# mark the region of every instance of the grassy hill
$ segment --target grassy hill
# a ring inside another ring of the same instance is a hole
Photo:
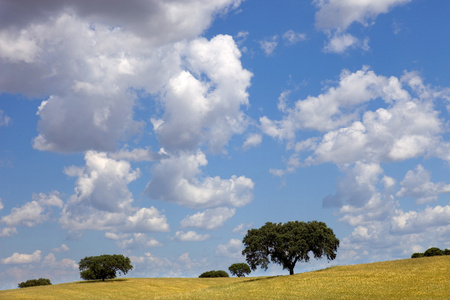
[[[0,291],[0,299],[209,299],[350,299],[450,299],[450,256],[411,259],[346,266],[339,266],[317,271],[289,276],[263,277],[201,279],[197,278],[137,278],[109,280],[104,282],[98,281],[87,281],[11,290]]]

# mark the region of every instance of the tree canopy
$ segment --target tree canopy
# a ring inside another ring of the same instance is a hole
[[[229,268],[230,273],[235,276],[240,277],[245,277],[245,274],[248,274],[247,275],[251,273],[251,270],[247,263],[236,263],[234,264],[232,264]]]
[[[85,280],[91,280],[100,279],[103,281],[106,279],[111,279],[116,278],[116,272],[127,274],[127,272],[133,269],[133,267],[129,258],[122,255],[118,255],[110,255],[92,256],[83,258],[79,263],[80,277]]]
[[[293,221],[285,223],[274,223],[268,222],[259,229],[249,229],[243,241],[245,247],[242,253],[253,271],[259,266],[266,271],[271,260],[273,263],[280,264],[285,269],[289,270],[290,274],[294,274],[294,270],[295,264],[299,261],[309,262],[310,258],[310,253],[317,259],[326,256],[328,260],[333,260],[336,256],[336,252],[339,245],[339,241],[334,234],[333,230],[327,227],[326,223],[315,221],[305,222]]]

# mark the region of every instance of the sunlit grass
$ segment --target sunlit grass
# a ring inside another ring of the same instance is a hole
[[[0,299],[450,299],[450,256],[411,259],[358,265],[333,267],[323,270],[289,276],[234,278],[159,278],[137,279],[121,279],[102,282],[79,282],[14,290],[0,291]]]

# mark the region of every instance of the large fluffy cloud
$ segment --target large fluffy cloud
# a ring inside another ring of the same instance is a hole
[[[169,133],[159,133],[162,143],[169,144],[173,134],[180,136],[172,118],[177,111],[170,109],[172,103],[176,106],[187,100],[177,98],[176,85],[185,79],[183,75],[192,72],[191,76],[206,76],[211,83],[198,81],[198,85],[208,88],[210,84],[218,87],[208,94],[193,90],[193,96],[208,99],[208,112],[192,116],[191,121],[198,117],[202,119],[191,133],[191,138],[183,139],[182,146],[190,146],[200,135],[203,142],[209,141],[211,149],[218,151],[227,143],[231,133],[239,131],[244,117],[240,111],[240,105],[248,103],[245,90],[249,84],[250,73],[242,69],[239,59],[240,54],[231,37],[221,36],[210,41],[196,38],[210,23],[214,14],[239,6],[240,0],[196,1],[166,1],[155,0],[125,5],[117,0],[105,7],[102,1],[50,1],[17,5],[12,2],[3,3],[2,11],[4,27],[0,32],[0,91],[26,94],[32,97],[46,97],[38,111],[40,119],[37,136],[34,141],[34,147],[41,150],[59,151],[114,150],[118,142],[139,131],[144,124],[133,119],[138,89],[153,94],[173,95],[163,100],[168,110],[163,119],[166,123],[158,129]],[[211,133],[208,137],[193,131],[208,128]],[[187,81],[187,88],[191,89],[191,82]],[[184,73],[186,67],[190,68],[190,72]],[[15,14],[14,20],[8,17]],[[226,112],[222,116],[217,112]],[[184,125],[196,125],[192,122]],[[36,11],[31,15],[34,6]]]
[[[174,156],[167,159],[163,159],[160,163],[154,166],[152,172],[153,176],[146,188],[146,194],[151,198],[174,203],[193,208],[211,208],[221,206],[232,206],[239,207],[248,204],[252,199],[252,192],[254,185],[252,180],[243,176],[238,177],[233,175],[230,179],[223,179],[219,177],[210,177],[204,176],[200,168],[207,165],[207,161],[204,152],[198,151],[194,154],[190,154],[182,153],[178,156]]]
[[[41,258],[41,250],[37,250],[31,254],[22,254],[15,252],[12,256],[2,259],[2,263],[5,264],[23,264],[39,262]]]
[[[431,174],[420,164],[413,170],[405,171],[404,180],[396,180],[398,174],[392,175],[392,165],[427,157],[448,160],[448,143],[445,139],[445,125],[435,104],[448,98],[448,91],[426,85],[417,73],[406,71],[401,78],[380,76],[366,68],[352,73],[344,70],[336,87],[330,87],[322,94],[298,101],[291,107],[287,106],[284,97],[280,97],[279,108],[283,116],[281,120],[271,120],[267,117],[261,118],[261,127],[266,134],[278,139],[286,141],[288,150],[292,153],[285,170],[272,170],[272,174],[283,175],[292,172],[299,167],[313,164],[334,163],[344,175],[337,180],[336,193],[324,197],[322,206],[334,209],[340,221],[354,227],[353,232],[342,240],[343,258],[354,259],[361,258],[374,260],[385,256],[398,257],[409,255],[408,251],[419,250],[439,241],[445,246],[445,237],[449,236],[448,205],[444,204],[405,210],[403,206],[411,206],[409,198],[417,199],[418,204],[428,204],[440,201],[439,195],[449,192],[448,182],[433,182]],[[305,131],[310,131],[309,138],[302,140],[297,138]],[[390,252],[381,254],[377,249]]]
[[[73,166],[64,170],[67,175],[78,177],[74,195],[70,196],[62,211],[60,220],[64,227],[74,231],[88,229],[133,232],[168,231],[169,227],[165,216],[154,207],[138,209],[132,206],[133,197],[128,188],[128,184],[140,177],[140,169],[132,170],[129,162],[110,158],[106,153],[90,151],[85,154],[86,165],[82,168]]]

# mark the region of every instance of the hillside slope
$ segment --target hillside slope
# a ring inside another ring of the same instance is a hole
[[[410,259],[357,265],[333,267],[328,269],[289,276],[209,279],[189,278],[142,278],[120,279],[103,282],[78,282],[13,290],[0,291],[0,299],[381,299],[450,299],[450,256]]]

